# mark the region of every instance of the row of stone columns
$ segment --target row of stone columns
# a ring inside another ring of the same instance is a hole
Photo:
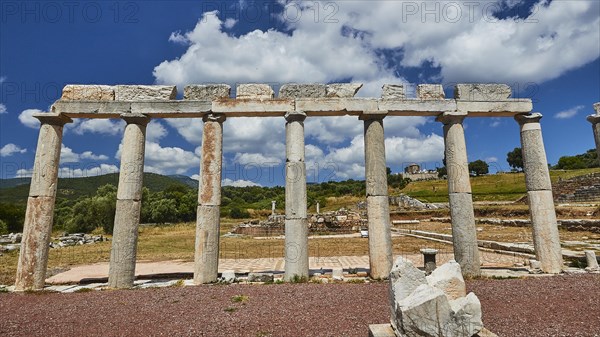
[[[25,222],[23,239],[16,281],[16,290],[43,289],[48,256],[48,247],[52,226],[63,126],[71,119],[57,114],[38,114],[41,125]],[[149,118],[143,115],[123,114],[122,118],[127,122],[123,142],[114,229],[109,271],[109,286],[119,288],[132,287],[134,279],[143,177],[145,133]],[[204,125],[198,201],[194,277],[195,284],[216,282],[218,273],[220,213],[224,114],[209,114],[203,117]],[[562,269],[562,258],[547,162],[540,127],[541,114],[516,115],[521,128],[521,140],[536,254],[545,272],[556,273]],[[462,123],[467,114],[453,113],[442,113],[437,119],[444,124],[445,150],[455,259],[460,263],[465,275],[474,276],[480,274],[480,260],[478,251],[464,130]],[[375,278],[386,278],[392,266],[392,247],[390,225],[383,121],[386,112],[363,112],[359,119],[364,120],[365,174],[369,227],[369,252],[371,276]],[[306,113],[295,111],[286,114],[286,165],[285,280],[308,276],[308,236],[304,125]],[[600,133],[597,116],[590,116],[600,153]]]

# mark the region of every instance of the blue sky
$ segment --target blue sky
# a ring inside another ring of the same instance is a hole
[[[511,84],[514,97],[533,98],[535,110],[544,114],[542,125],[549,162],[554,164],[561,156],[581,153],[594,147],[591,127],[584,117],[593,113],[592,104],[600,100],[600,5],[598,1],[550,1],[503,0],[474,2],[356,1],[291,2],[257,1],[96,1],[81,2],[1,1],[0,13],[0,161],[1,179],[30,174],[37,140],[37,122],[30,117],[34,111],[47,111],[65,84],[177,84],[181,96],[185,84],[266,82],[271,84],[352,81],[365,83],[358,95],[378,97],[383,83],[405,83],[409,88],[420,83],[442,83],[450,97],[453,82],[495,82]],[[284,118],[252,119],[228,119],[225,124],[224,184],[242,185],[253,184],[269,185],[282,184],[285,155]],[[305,122],[308,182],[364,177],[362,123],[355,117],[310,118]],[[66,127],[61,162],[61,176],[78,176],[112,172],[118,168],[123,123],[115,120],[80,120]],[[146,154],[146,171],[168,174],[198,175],[202,121],[197,120],[157,120],[149,124]],[[443,155],[442,126],[430,117],[389,117],[385,119],[387,164],[396,172],[408,163],[417,162],[430,169],[440,165]],[[496,170],[509,170],[505,153],[520,145],[517,123],[508,118],[471,118],[465,122],[469,160],[484,159]]]

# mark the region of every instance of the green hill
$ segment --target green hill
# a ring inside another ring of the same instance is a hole
[[[63,198],[71,200],[75,200],[81,197],[94,195],[99,187],[108,184],[118,186],[118,173],[104,175],[79,178],[59,178],[58,183],[57,198]],[[0,180],[0,203],[25,203],[27,199],[29,191],[29,179],[20,178],[22,179],[12,179]],[[180,176],[174,177],[165,176],[152,173],[144,173],[144,186],[148,188],[151,192],[156,192],[161,191],[174,184],[182,184],[191,187],[190,182]],[[195,183],[196,189],[198,183],[190,178],[184,177]]]

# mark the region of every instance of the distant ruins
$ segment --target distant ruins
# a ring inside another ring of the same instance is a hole
[[[546,273],[559,273],[562,267],[562,258],[547,162],[540,125],[541,114],[532,112],[532,102],[528,99],[512,99],[509,85],[493,84],[457,84],[453,99],[446,99],[441,85],[422,84],[417,86],[417,98],[407,98],[403,85],[385,84],[381,98],[354,98],[361,85],[354,83],[337,84],[286,84],[281,87],[277,99],[272,88],[266,84],[239,84],[236,89],[236,98],[230,98],[230,87],[226,84],[185,86],[183,100],[176,100],[176,86],[116,85],[67,85],[60,100],[53,104],[50,112],[35,114],[41,123],[16,278],[16,290],[42,289],[45,281],[50,236],[52,228],[63,126],[74,118],[122,118],[127,124],[124,134],[109,274],[109,286],[117,288],[132,287],[134,279],[141,200],[146,126],[152,118],[202,118],[204,125],[200,171],[195,252],[194,283],[199,284],[216,282],[218,269],[223,137],[223,127],[227,118],[246,117],[277,117],[286,119],[285,280],[308,275],[308,234],[304,126],[305,118],[352,115],[364,123],[366,189],[369,239],[370,276],[377,279],[388,278],[392,265],[392,252],[383,124],[384,119],[400,116],[431,116],[443,124],[455,258],[465,275],[473,276],[481,273],[463,124],[465,117],[514,117],[520,127],[526,179],[536,255]],[[593,123],[597,146],[600,152],[600,112],[588,119]]]

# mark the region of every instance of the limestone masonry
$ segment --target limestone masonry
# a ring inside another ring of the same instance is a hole
[[[384,119],[396,116],[431,116],[443,123],[448,172],[455,259],[465,275],[478,275],[480,266],[469,179],[463,121],[470,117],[515,117],[519,123],[537,257],[544,272],[557,273],[562,265],[556,219],[544,148],[541,136],[540,114],[530,114],[533,107],[530,99],[513,99],[509,86],[501,84],[457,84],[453,98],[446,98],[441,85],[429,84],[418,85],[415,98],[408,97],[403,84],[385,84],[380,98],[360,98],[354,97],[363,85],[359,83],[335,83],[331,84],[285,84],[280,87],[276,98],[274,88],[267,84],[239,84],[235,89],[235,98],[231,97],[231,87],[226,84],[195,84],[184,87],[183,99],[177,99],[177,87],[161,85],[66,85],[61,99],[55,102],[48,113],[35,114],[41,123],[16,279],[16,290],[43,289],[54,209],[63,126],[74,118],[120,118],[127,122],[124,135],[114,236],[112,246],[109,283],[112,287],[125,288],[132,286],[135,266],[144,159],[145,127],[152,118],[202,118],[204,125],[200,170],[195,255],[194,282],[198,284],[216,282],[219,258],[219,224],[223,139],[223,130],[229,117],[280,117],[286,120],[285,280],[308,276],[308,231],[304,137],[304,119],[318,116],[356,116],[364,123],[365,158],[370,268],[372,278],[387,278],[392,267],[392,254],[384,138]],[[590,116],[598,145],[600,141],[599,115]]]

